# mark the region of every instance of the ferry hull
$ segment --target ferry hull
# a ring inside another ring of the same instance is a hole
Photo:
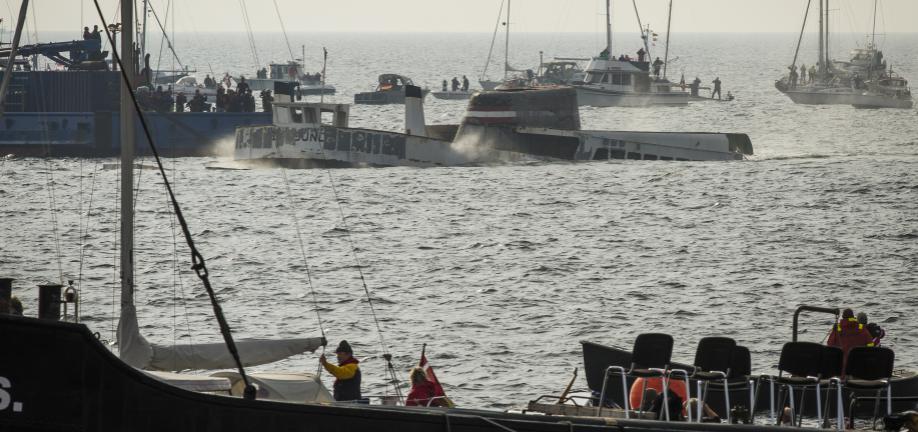
[[[680,92],[664,93],[631,93],[610,91],[606,91],[598,89],[592,89],[580,86],[575,86],[577,93],[578,102],[580,106],[606,107],[637,107],[658,106],[662,105],[671,106],[683,106],[688,104],[689,98],[689,94]]]
[[[15,112],[4,114],[4,121],[0,123],[0,153],[28,157],[110,157],[120,154],[120,125],[118,112],[34,113]],[[146,117],[151,125],[151,132],[161,154],[165,156],[211,156],[232,153],[234,135],[236,127],[271,123],[271,113],[165,113],[147,112]],[[136,145],[138,154],[147,155],[151,152],[147,141],[138,127]]]

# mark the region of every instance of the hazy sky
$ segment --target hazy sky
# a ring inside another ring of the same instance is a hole
[[[276,0],[288,31],[395,32],[489,32],[493,30],[501,0]],[[674,0],[673,32],[798,32],[807,0]],[[511,12],[511,30],[521,32],[593,32],[602,30],[605,0],[514,0]],[[175,5],[175,31],[245,31],[240,0],[171,0]],[[97,23],[92,0],[32,0],[38,31],[79,30],[85,24]],[[869,33],[874,0],[831,0],[832,27],[840,31]],[[918,32],[918,0],[880,0],[878,32]],[[271,0],[244,0],[254,32],[279,31],[280,26]],[[667,0],[637,0],[642,19],[661,33],[665,30]],[[637,26],[631,0],[613,0],[614,27],[618,31],[634,31]],[[19,7],[20,1],[5,0],[4,26],[8,27]],[[114,16],[118,0],[100,0],[108,20]],[[155,8],[162,18],[169,0],[151,0]]]

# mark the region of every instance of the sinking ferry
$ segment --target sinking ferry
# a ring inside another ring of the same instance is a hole
[[[424,117],[422,89],[414,86],[405,87],[405,130],[398,132],[349,127],[349,104],[292,102],[293,89],[279,83],[275,89],[276,99],[273,105],[273,125],[237,127],[234,158],[238,162],[275,165],[300,168],[414,166],[421,167],[479,165],[519,161],[586,161],[620,159],[647,160],[696,161],[741,160],[754,153],[749,136],[740,133],[610,131],[581,129],[576,90],[566,87],[480,92],[472,96],[461,125],[427,125]]]

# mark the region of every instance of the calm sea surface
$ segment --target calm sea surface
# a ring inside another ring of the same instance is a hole
[[[573,367],[582,366],[579,339],[629,346],[639,332],[662,331],[676,336],[676,359],[690,361],[699,337],[726,334],[752,349],[754,369],[768,373],[791,334],[791,314],[798,305],[847,306],[865,312],[888,331],[883,343],[896,349],[898,368],[918,369],[918,275],[918,117],[915,110],[856,110],[848,106],[796,106],[772,88],[793,54],[795,34],[755,35],[679,35],[672,43],[670,77],[710,81],[718,75],[738,99],[732,103],[695,103],[682,108],[581,109],[585,129],[746,132],[751,136],[757,154],[748,161],[723,163],[609,162],[422,169],[405,168],[286,171],[292,194],[288,194],[281,170],[213,171],[204,166],[221,158],[187,158],[165,162],[236,337],[300,337],[320,334],[294,222],[300,224],[322,323],[331,343],[347,338],[363,361],[365,393],[384,393],[380,341],[358,271],[359,259],[385,341],[403,377],[427,342],[429,356],[449,394],[465,407],[506,407],[562,390]],[[23,299],[28,314],[37,314],[35,284],[81,278],[83,321],[106,340],[113,339],[117,313],[118,169],[104,169],[114,160],[0,159],[0,276],[17,278],[13,292]],[[136,268],[141,329],[151,340],[168,345],[220,340],[203,287],[190,272],[189,255],[172,217],[159,176],[152,170],[138,171]],[[490,34],[292,34],[295,53],[305,42],[310,69],[321,70],[321,45],[329,49],[328,79],[339,91],[331,100],[350,102],[353,93],[373,89],[377,74],[396,71],[434,89],[442,79],[465,74],[475,83],[487,56]],[[203,73],[254,73],[256,65],[244,35],[184,34],[176,37],[180,57]],[[591,34],[521,34],[513,37],[511,64],[535,68],[540,50],[547,56],[586,57],[599,51],[602,37]],[[903,76],[918,84],[918,34],[883,37],[885,56]],[[352,125],[394,130],[403,128],[402,107],[353,107]],[[465,103],[427,99],[428,123],[457,123]],[[289,58],[280,34],[256,34],[261,62]],[[259,369],[316,371],[314,354]],[[812,316],[804,320],[807,340],[823,340],[830,320]],[[839,59],[864,39],[859,35],[838,35],[833,56]],[[616,35],[617,51],[637,51],[637,35]],[[812,64],[812,46],[805,46],[801,59]]]

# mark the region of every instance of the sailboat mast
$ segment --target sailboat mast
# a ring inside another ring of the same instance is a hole
[[[875,47],[876,22],[878,0],[874,0],[874,4],[873,21],[871,39],[871,45]]]
[[[824,60],[825,67],[827,72],[829,69],[829,56],[830,58],[829,49],[829,0],[825,0],[826,5],[825,16],[825,37]]]
[[[606,39],[607,43],[606,50],[610,59],[613,57],[612,52],[612,36],[611,13],[611,0],[606,0]]]
[[[824,54],[825,44],[824,37],[825,27],[823,11],[824,5],[823,0],[819,0],[819,10],[818,14],[819,18],[819,34],[818,63],[819,65],[818,72],[820,76],[824,75],[826,69],[826,65],[824,61],[825,53]]]
[[[511,1],[507,0],[507,6],[505,32],[505,51],[504,74],[504,80],[508,79],[507,78],[509,66],[509,52],[510,18],[510,11]]]
[[[12,76],[18,49],[24,24],[27,18],[28,4],[28,0],[22,2],[16,27],[10,46],[10,50],[8,60],[0,87],[0,116],[4,111],[4,103],[9,85]]]
[[[142,15],[142,24],[140,36],[140,58],[144,58],[146,53],[146,37],[147,25],[148,3],[149,0],[143,0]]]
[[[663,74],[663,79],[667,78],[668,55],[670,39],[671,22],[673,2],[674,1],[670,0],[669,5],[667,25],[666,44],[664,53]]]
[[[635,13],[639,25],[639,29],[643,42],[644,48],[647,58],[651,58],[651,54],[649,46],[649,28],[645,31],[640,17],[639,10],[636,3],[636,0],[632,0]]]
[[[134,114],[131,109],[133,105],[131,94],[132,82],[123,79],[121,87],[120,131],[121,149],[121,219],[120,232],[121,302],[122,308],[133,305],[133,245],[134,241],[133,182],[134,136]],[[120,53],[125,77],[131,80],[135,76],[133,54],[133,12],[129,2],[122,2],[121,15],[122,36]]]

